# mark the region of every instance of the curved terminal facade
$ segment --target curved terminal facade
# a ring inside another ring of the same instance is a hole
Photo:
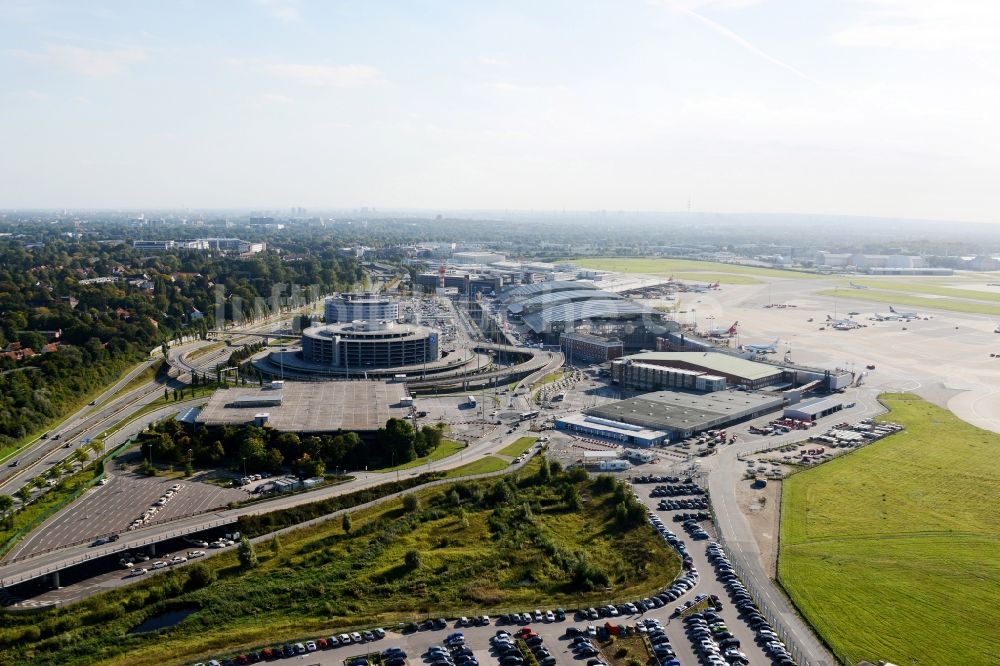
[[[327,298],[324,304],[324,317],[327,324],[351,322],[361,320],[394,321],[398,319],[398,303],[388,298],[378,296],[372,293],[346,293]]]
[[[356,321],[346,324],[331,324],[311,327],[302,332],[302,357],[307,362],[349,370],[367,368],[389,368],[418,365],[438,360],[438,333],[428,328],[385,321]]]

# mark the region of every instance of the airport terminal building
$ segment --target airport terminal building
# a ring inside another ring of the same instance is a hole
[[[687,388],[697,388],[683,383],[679,370],[689,371],[710,377],[715,387],[720,376],[728,384],[754,390],[759,390],[785,382],[785,371],[780,367],[718,352],[667,352],[659,351],[635,354],[613,362],[611,372],[611,382],[630,388],[649,389],[674,387]],[[706,387],[697,390],[717,390]],[[656,371],[655,367],[662,367],[663,371]]]

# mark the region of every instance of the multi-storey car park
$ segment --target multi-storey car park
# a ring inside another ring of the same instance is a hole
[[[308,362],[340,368],[386,368],[416,365],[436,361],[438,357],[438,332],[425,327],[382,320],[377,322],[370,320],[310,327],[302,333],[302,356]]]
[[[394,321],[399,318],[399,304],[395,300],[385,297],[381,297],[373,293],[345,293],[327,298],[324,303],[324,319],[327,324],[350,322],[361,320]]]

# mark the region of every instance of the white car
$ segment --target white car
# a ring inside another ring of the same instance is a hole
[[[147,573],[147,570],[144,568],[133,568],[128,577],[135,577],[143,575]]]
[[[188,551],[187,557],[190,559],[201,557],[205,555],[205,551],[201,550],[195,550],[191,551]]]
[[[188,561],[188,558],[181,556],[174,556],[170,561],[170,565],[175,565],[184,563]]]
[[[152,567],[155,571],[155,569],[159,569],[166,568],[168,565],[169,567],[168,562],[164,561],[155,561],[157,562],[153,562]]]

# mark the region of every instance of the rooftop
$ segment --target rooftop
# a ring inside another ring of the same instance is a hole
[[[223,389],[216,391],[197,417],[197,422],[208,426],[237,425],[253,422],[262,401],[280,394],[281,404],[268,405],[269,425],[277,430],[299,432],[373,431],[383,426],[390,417],[402,418],[410,411],[400,403],[405,394],[405,384],[370,381],[297,382],[285,381],[281,391],[256,388]]]
[[[740,377],[751,380],[761,379],[782,373],[781,368],[718,352],[646,352],[624,357],[623,361],[647,362],[662,365],[668,365],[672,362],[693,364],[715,373]]]
[[[705,394],[688,393],[679,391],[659,391],[600,406],[587,410],[588,414],[601,418],[635,424],[652,429],[672,428],[677,429],[701,429],[716,421],[729,418],[736,419],[746,414],[781,405],[782,398],[770,395],[740,391],[721,391]]]

